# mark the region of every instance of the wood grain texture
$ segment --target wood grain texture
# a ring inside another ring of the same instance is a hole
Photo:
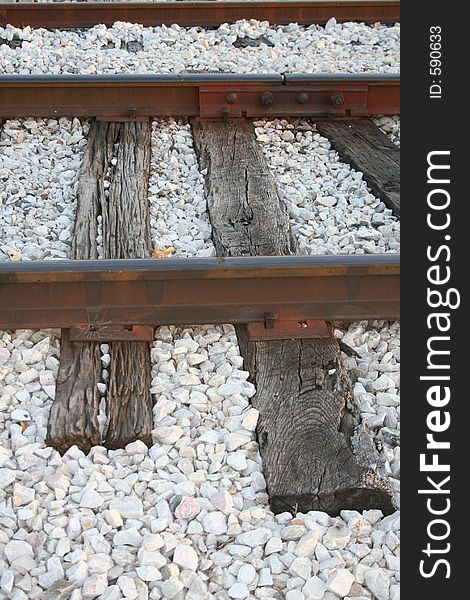
[[[361,510],[373,507],[388,513],[393,510],[389,488],[374,471],[378,458],[370,434],[359,422],[359,415],[353,401],[350,380],[342,362],[339,345],[333,337],[321,339],[251,342],[244,326],[237,326],[237,333],[241,354],[257,391],[251,402],[260,411],[257,432],[271,506],[273,512],[322,510],[334,515],[346,508]],[[207,169],[206,177],[209,211],[217,254],[221,256],[258,255],[281,255],[295,252],[286,209],[281,201],[262,152],[257,146],[251,123],[242,121],[226,124],[193,122],[194,139],[201,166]],[[242,183],[236,182],[240,174]]]
[[[147,258],[150,242],[147,192],[150,163],[150,123],[126,123],[113,126],[118,128],[119,133],[116,142],[115,162],[109,175],[110,183],[108,194],[99,196],[103,226],[103,255],[104,259]],[[145,342],[110,342],[111,359],[106,404],[107,420],[103,435],[103,444],[110,449],[120,448],[138,439],[149,445],[152,443],[151,434],[153,419],[152,410],[153,406],[150,391],[151,365],[149,344]]]
[[[317,120],[316,125],[318,132],[329,140],[342,159],[358,171],[362,172],[365,180],[374,194],[382,200],[393,211],[396,216],[400,216],[400,150],[370,119],[356,119],[352,120]]]
[[[98,343],[73,343],[68,338],[68,329],[64,329],[61,333],[59,372],[56,384],[56,392],[49,417],[46,443],[55,448],[63,455],[71,446],[76,445],[84,452],[88,453],[92,446],[100,444],[101,438],[98,422],[100,395],[96,385],[101,379],[101,351]]]
[[[103,435],[99,432],[98,417],[100,395],[96,384],[101,381],[101,357],[100,344],[95,342],[73,343],[68,339],[68,330],[62,330],[61,351],[56,394],[49,417],[47,442],[63,453],[75,443],[86,453],[94,445],[102,443],[110,448],[124,447],[127,443],[139,439],[151,444],[152,414],[152,402],[150,392],[150,374],[151,370],[149,345],[144,342],[112,342],[110,346],[111,362],[106,401],[107,409],[107,421]],[[98,215],[102,216],[103,258],[143,258],[148,255],[149,231],[147,190],[150,159],[150,127],[148,123],[118,123],[92,122],[80,176],[72,256],[77,259],[98,259],[97,236]],[[90,322],[106,321],[106,315],[99,314],[99,318],[90,315]]]
[[[250,342],[246,337],[244,328],[238,327],[237,332],[241,353],[245,361],[244,368],[252,373],[257,392],[251,402],[260,413],[257,431],[272,510],[276,513],[319,510],[335,515],[344,509],[364,510],[378,507],[388,513],[393,510],[388,487],[370,466],[376,466],[377,458],[370,434],[361,426],[354,406],[349,377],[343,366],[339,348],[335,339],[269,341],[265,342]]]
[[[98,420],[100,394],[96,385],[101,379],[101,354],[99,344],[91,342],[83,343],[73,343],[69,340],[68,329],[63,329],[61,335],[59,367],[55,398],[52,405],[48,422],[47,443],[63,453],[70,447],[75,444],[87,454],[91,447],[101,442]],[[72,259],[98,259],[97,242],[97,220],[100,195],[103,193],[103,178],[108,162],[112,156],[112,141],[108,141],[108,130],[101,124],[95,122],[90,130],[82,164],[78,192],[74,234],[72,246]]]
[[[279,197],[273,176],[261,150],[255,142],[253,128],[250,122],[243,120],[229,124],[201,122],[193,122],[193,131],[201,170],[208,169],[205,180],[208,209],[213,231],[212,235],[217,254],[221,256],[236,256],[294,254],[296,250],[295,241],[290,233],[289,218],[286,210]]]

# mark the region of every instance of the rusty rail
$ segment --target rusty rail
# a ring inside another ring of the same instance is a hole
[[[322,320],[399,319],[399,255],[262,257],[202,259],[58,261],[0,262],[0,329],[59,327],[66,328],[78,325],[142,325],[264,322],[267,314],[283,320]]]
[[[8,23],[18,27],[27,26],[49,28],[88,28],[100,23],[111,25],[116,21],[134,22],[148,26],[179,24],[181,26],[196,26],[215,27],[227,22],[231,23],[241,19],[255,19],[277,24],[287,24],[291,22],[302,24],[324,24],[333,16],[338,22],[357,21],[370,23],[381,22],[387,24],[392,24],[400,20],[400,2],[395,0],[369,1],[351,0],[345,1],[296,1],[246,2],[179,2],[157,3],[27,3],[0,3],[0,26],[4,26]]]
[[[0,76],[0,118],[73,116],[106,118],[114,120],[127,120],[152,117],[185,116],[214,119],[243,117],[290,117],[294,116],[333,117],[384,115],[400,114],[400,80],[398,74],[257,74],[253,75],[228,74],[184,73],[179,75],[56,75]]]

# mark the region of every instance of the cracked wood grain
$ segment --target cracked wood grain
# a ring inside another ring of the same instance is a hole
[[[150,391],[150,350],[147,342],[110,342],[111,361],[106,400],[107,420],[103,434],[99,431],[98,418],[100,395],[96,385],[101,379],[101,357],[100,344],[95,342],[72,343],[68,338],[68,330],[62,330],[61,351],[56,393],[49,417],[47,443],[64,452],[74,444],[87,453],[93,445],[103,444],[110,448],[119,448],[137,439],[151,444],[152,414],[152,401]],[[93,121],[90,130],[80,176],[72,256],[77,259],[98,259],[97,239],[99,214],[102,218],[103,258],[143,258],[148,255],[149,231],[147,190],[150,161],[150,123],[110,123]],[[98,309],[96,314],[89,316],[90,322],[100,325],[107,320]]]
[[[139,258],[147,258],[150,242],[147,192],[150,164],[150,123],[127,123],[118,125],[118,148],[110,180],[109,194],[101,197],[101,212],[103,220],[103,255],[104,259]],[[106,401],[107,420],[103,437],[105,446],[111,449],[120,448],[131,442],[139,439],[148,445],[152,443],[151,433],[153,420],[152,410],[153,406],[150,391],[151,365],[149,344],[145,342],[110,342],[111,363]]]
[[[342,362],[340,348],[333,336],[324,339],[251,342],[244,326],[237,326],[236,331],[245,369],[249,371],[257,391],[251,402],[260,412],[257,431],[271,507],[274,512],[320,510],[336,515],[340,510],[378,508],[387,513],[393,511],[389,487],[376,472],[378,457],[370,434],[360,422],[359,413],[353,399],[350,380]],[[201,169],[206,169],[205,183],[214,242],[218,256],[283,255],[296,253],[296,245],[290,230],[287,211],[279,196],[275,182],[261,150],[257,145],[252,123],[241,120],[227,124],[192,121],[194,138]]]
[[[49,415],[46,443],[64,454],[72,445],[76,445],[87,454],[93,445],[99,444],[101,439],[98,421],[100,394],[96,385],[101,379],[101,354],[99,344],[91,342],[73,343],[69,340],[68,329],[62,329],[61,334],[59,367],[55,397]],[[108,159],[109,149],[105,127],[96,127],[90,131],[82,164],[78,192],[74,234],[72,246],[72,258],[83,260],[98,258],[97,241],[97,221],[100,190],[99,183],[103,177]]]

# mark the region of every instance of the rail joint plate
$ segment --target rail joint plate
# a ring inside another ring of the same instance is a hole
[[[199,104],[200,110],[199,117],[204,120],[222,120],[227,121],[231,118],[256,117],[291,116],[345,117],[356,116],[368,116],[368,85],[350,84],[336,84],[301,86],[265,86],[233,87],[221,86],[201,87],[199,91]]]

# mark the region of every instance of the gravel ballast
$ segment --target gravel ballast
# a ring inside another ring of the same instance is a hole
[[[399,70],[399,42],[400,26],[371,26],[359,23],[338,24],[332,18],[325,27],[314,25],[306,27],[293,23],[283,27],[253,20],[221,25],[217,29],[184,28],[177,25],[156,27],[147,27],[118,21],[111,28],[101,24],[87,30],[67,31],[11,27],[0,28],[0,74],[17,74],[176,73],[187,71],[250,73],[313,73],[326,72],[349,73],[373,72],[394,73]]]
[[[5,559],[2,591],[5,598],[42,598],[49,588],[69,590],[70,598],[146,598],[175,597],[204,598],[271,597],[310,598],[312,588],[331,600],[353,592],[366,597],[375,589],[379,598],[398,598],[399,515],[383,518],[379,511],[344,511],[338,519],[322,513],[272,515],[269,511],[259,452],[253,431],[258,413],[248,405],[255,388],[247,382],[232,326],[206,326],[189,328],[159,328],[152,351],[152,391],[156,396],[154,442],[150,450],[138,441],[117,452],[95,447],[87,457],[74,446],[63,457],[43,444],[50,401],[46,386],[57,373],[58,339],[49,332],[19,331],[1,336],[2,376],[1,416],[4,420],[0,456],[0,499],[1,542]],[[366,417],[383,441],[383,455],[396,477],[396,449],[390,432],[397,426],[397,408],[381,403],[388,393],[387,404],[398,386],[396,370],[387,370],[389,365],[396,366],[396,327],[385,324],[368,330],[356,323],[343,338],[363,356],[351,370],[356,375],[355,394]],[[390,379],[384,384],[377,375],[384,370]],[[16,584],[12,596],[8,590],[11,581]]]
[[[392,252],[399,252],[399,221],[384,204],[370,193],[362,174],[341,161],[328,140],[316,132],[314,123],[307,120],[291,121],[281,120],[267,121],[255,121],[256,134],[275,178],[281,195],[288,208],[293,232],[298,239],[300,254],[368,254]]]
[[[74,446],[63,457],[43,443],[58,367],[59,331],[0,332],[0,598],[20,600],[51,598],[117,600],[121,598],[218,598],[334,599],[358,597],[399,600],[399,513],[383,518],[379,511],[344,511],[334,519],[323,513],[273,515],[269,510],[261,461],[254,431],[259,414],[249,404],[256,389],[247,381],[233,326],[203,326],[158,328],[152,348],[152,393],[155,397],[153,442],[150,450],[138,441],[117,452],[96,446],[87,457]],[[29,137],[14,149],[12,163],[0,162],[1,177],[26,187],[34,198],[49,193],[33,219],[47,229],[34,243],[45,253],[29,258],[69,257],[69,245],[59,237],[72,230],[77,179],[87,126],[61,118],[60,129],[51,134],[49,121],[36,120],[35,136],[26,132],[34,128],[30,121],[4,123],[7,131],[15,129]],[[210,225],[205,209],[203,179],[197,165],[189,125],[175,121],[154,121],[152,128],[152,160],[149,190],[152,236],[156,249],[175,248],[174,256],[213,255]],[[354,383],[355,398],[380,450],[380,471],[389,478],[398,504],[399,456],[399,323],[353,323],[345,332],[336,332],[361,358],[344,357]],[[380,202],[372,198],[361,205],[350,200],[370,196],[360,176],[339,161],[313,129],[300,122],[298,131],[278,121],[258,124],[258,134],[272,139],[260,140],[268,158],[287,158],[287,141],[280,137],[285,131],[301,135],[290,155],[293,182],[278,181],[285,201],[303,193],[297,182],[308,179],[301,171],[309,160],[318,169],[320,190],[326,197],[344,196],[341,212],[368,223],[356,229],[374,232],[387,225],[398,232],[396,219],[378,209]],[[44,171],[42,188],[30,188],[33,136],[61,147],[55,163],[57,184],[49,176],[49,163],[39,164]],[[323,206],[311,198],[305,223],[295,219],[294,202],[290,208],[294,229],[321,221],[321,213],[341,223],[336,206]],[[351,252],[332,235],[317,238],[304,235],[303,252]],[[0,209],[0,225],[11,225],[10,190]],[[20,222],[14,231],[21,243],[14,247],[24,260],[26,239]],[[387,251],[398,251],[389,245],[395,237],[382,232],[380,239]],[[355,252],[369,241],[354,234],[351,247]],[[374,225],[370,220],[375,212],[386,216],[386,225]],[[60,178],[69,168],[76,171],[69,181]],[[65,199],[66,219],[56,223]],[[346,176],[336,184],[330,174],[340,172]],[[65,142],[76,133],[78,145]],[[344,192],[345,181],[355,185]],[[282,165],[271,165],[281,174]]]
[[[194,150],[190,125],[173,119],[167,120],[154,120],[152,124],[152,149],[149,185],[150,224],[153,245],[158,250],[163,251],[171,247],[179,257],[199,256],[215,256],[215,251],[211,238],[211,227],[206,208],[203,183],[203,176],[199,171],[197,158]]]
[[[381,117],[375,117],[372,119],[375,123],[385,134],[389,136],[392,141],[398,146],[400,146],[400,116],[383,116]]]
[[[86,142],[87,124],[79,122],[79,119],[48,119],[6,120],[0,128],[0,228],[2,235],[0,246],[0,260],[64,259],[69,256],[75,211],[75,201],[80,167]]]

